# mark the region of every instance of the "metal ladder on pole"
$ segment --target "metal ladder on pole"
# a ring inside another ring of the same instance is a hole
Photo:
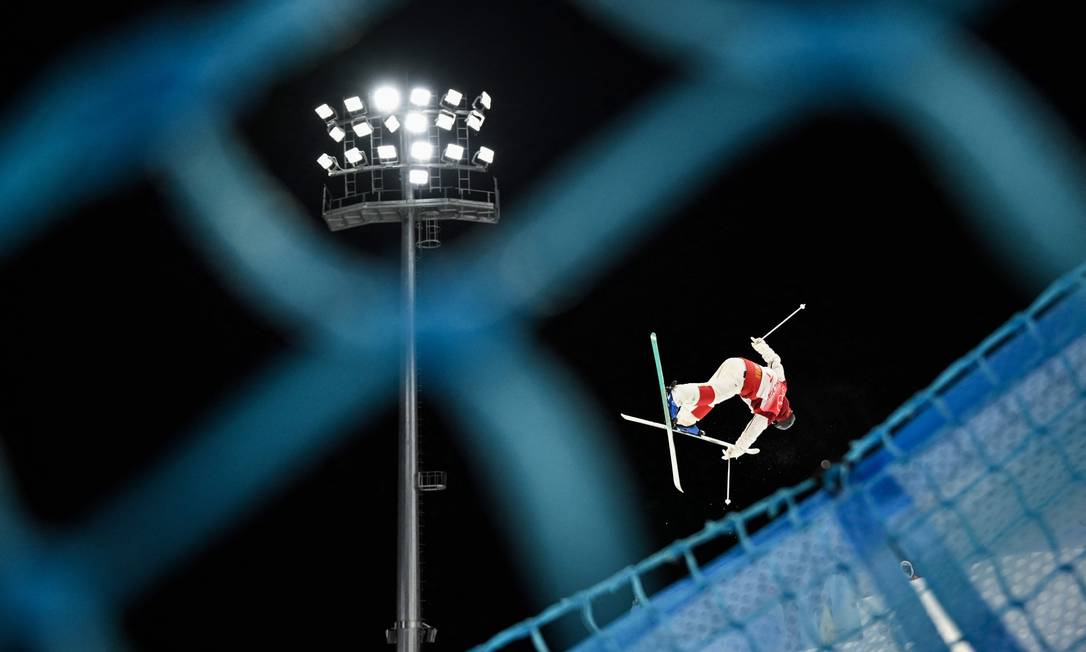
[[[370,136],[371,142],[370,162],[376,165],[380,160],[378,153],[378,149],[383,143],[383,127],[379,126],[375,128]],[[381,194],[384,190],[384,171],[379,169],[372,172],[371,176],[372,182],[372,192],[376,193],[377,201],[381,201]]]
[[[435,147],[435,155],[440,163],[443,159],[443,151],[441,147],[440,129],[432,121],[427,136],[429,140]],[[440,190],[441,186],[442,171],[440,167],[430,167],[430,176],[428,189],[431,191]]]
[[[465,161],[459,162],[465,165],[469,164],[471,156],[469,130],[464,119],[458,119],[456,122],[456,130],[457,144],[463,147],[464,153]],[[463,199],[465,191],[470,189],[470,171],[466,169],[458,169],[457,189],[460,198]]]
[[[352,172],[344,175],[345,189],[345,199],[353,197],[356,193],[356,173]],[[349,128],[343,142],[344,158],[344,166],[350,166],[346,156],[347,151],[355,147],[354,133],[353,129]]]
[[[422,249],[432,249],[440,246],[440,227],[435,213],[416,222],[417,232],[417,248]],[[427,190],[431,193],[441,190],[442,171],[439,166],[429,167],[429,176]],[[442,155],[440,144],[440,130],[436,125],[431,124],[427,133],[427,138],[431,144],[435,145],[436,155],[440,159]]]

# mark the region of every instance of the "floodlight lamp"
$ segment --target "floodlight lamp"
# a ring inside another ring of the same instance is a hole
[[[428,141],[424,140],[414,142],[411,146],[411,157],[417,160],[424,161],[432,160],[433,154],[433,145]]]
[[[427,121],[424,114],[416,111],[411,111],[405,117],[404,126],[409,132],[418,134],[426,131],[428,127]]]
[[[374,130],[367,120],[361,120],[352,124],[352,128],[356,135],[361,138],[370,135]]]
[[[412,168],[409,172],[409,183],[416,185],[424,185],[428,183],[429,179],[429,173],[427,169],[423,168]]]
[[[438,114],[435,120],[435,124],[440,128],[447,131],[451,130],[455,124],[456,117],[455,114],[450,111],[442,109]]]
[[[351,114],[355,114],[364,112],[364,105],[359,96],[352,96],[344,100],[344,104],[346,108]]]
[[[477,132],[480,131],[482,125],[486,117],[480,112],[476,110],[472,110],[469,114],[466,120],[466,125]]]
[[[432,95],[428,89],[417,87],[410,92],[409,100],[412,105],[420,107],[424,107],[428,106]]]
[[[444,159],[452,161],[458,161],[463,159],[464,153],[464,147],[457,144],[451,143],[446,146],[444,153]]]
[[[338,162],[334,157],[323,152],[322,154],[317,160],[318,164],[325,170],[329,171],[333,168],[339,168]]]
[[[463,97],[462,93],[454,89],[450,89],[443,95],[441,103],[451,108],[455,108],[459,106]]]
[[[477,164],[481,162],[486,165],[492,164],[494,159],[494,150],[484,146],[479,148],[479,149],[473,157],[473,163]]]
[[[389,115],[384,122],[385,128],[391,133],[395,133],[400,126],[400,122],[395,115]]]
[[[344,130],[337,125],[331,128],[328,133],[331,138],[336,142],[342,142],[346,134]]]
[[[397,153],[395,146],[391,145],[382,145],[377,148],[379,158],[386,162],[396,159]]]
[[[348,163],[353,166],[364,165],[366,161],[366,155],[356,147],[355,147],[345,151],[345,157]]]
[[[315,109],[316,114],[324,121],[333,120],[336,114],[335,110],[326,103],[319,106]]]
[[[396,88],[389,86],[385,86],[377,88],[373,95],[374,105],[379,112],[391,112],[396,110],[400,105],[400,93]]]
[[[474,101],[472,107],[477,110],[490,110],[492,102],[491,97],[487,92],[483,91]]]

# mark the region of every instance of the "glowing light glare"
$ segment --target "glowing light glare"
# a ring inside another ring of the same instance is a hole
[[[328,131],[329,135],[333,140],[337,142],[341,142],[345,137],[346,133],[343,129],[338,126],[334,126]]]
[[[369,135],[374,131],[368,121],[363,120],[355,123],[352,125],[352,129],[358,137],[364,137]]]
[[[487,92],[483,91],[475,100],[473,104],[473,108],[478,109],[481,107],[486,110],[491,110],[491,96]]]
[[[365,154],[355,147],[345,151],[345,157],[348,163],[355,166],[365,162]]]
[[[460,105],[463,97],[462,93],[453,89],[448,89],[442,99],[442,103],[446,105],[454,108]]]
[[[464,148],[457,144],[450,143],[445,147],[444,158],[448,160],[458,161],[462,159],[464,155]]]
[[[429,172],[424,168],[412,168],[409,172],[409,183],[416,185],[424,185],[428,183],[429,179]]]
[[[317,160],[318,164],[325,170],[330,170],[334,166],[338,166],[335,158],[325,153],[323,153]]]
[[[317,107],[315,111],[321,119],[326,121],[332,119],[335,115],[335,111],[329,105],[325,103]]]
[[[395,88],[390,86],[384,86],[374,90],[373,102],[378,111],[383,112],[391,112],[396,110],[400,105],[401,99],[399,91]]]
[[[409,100],[411,104],[420,107],[424,107],[428,106],[432,95],[428,89],[417,87],[412,89],[410,93]]]
[[[433,145],[428,141],[416,141],[411,146],[411,155],[414,159],[424,161],[430,160],[433,156]]]
[[[400,122],[395,115],[391,115],[384,121],[384,125],[390,133],[395,133],[400,126]]]
[[[472,110],[469,114],[466,120],[467,126],[476,131],[480,131],[482,125],[485,119],[485,116],[477,110]]]
[[[364,110],[364,104],[358,95],[344,99],[344,104],[347,110],[351,113],[358,113]]]
[[[428,127],[426,118],[423,113],[412,111],[407,114],[404,121],[404,125],[407,130],[412,133],[423,133]]]
[[[476,159],[485,163],[489,164],[493,163],[494,157],[494,150],[484,146],[480,147],[475,156]]]
[[[396,148],[392,145],[382,145],[377,148],[379,158],[386,161],[395,159],[397,156]]]
[[[445,110],[441,110],[435,120],[435,124],[440,128],[447,131],[451,130],[456,122],[455,114],[450,111]]]

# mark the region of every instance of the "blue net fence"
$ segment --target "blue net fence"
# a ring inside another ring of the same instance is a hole
[[[574,648],[582,652],[620,650],[744,651],[817,650],[1086,650],[1086,272],[1084,266],[1054,286],[865,437],[854,442],[846,458],[821,477],[781,491],[744,511],[707,525],[705,529],[493,638],[475,650],[495,650],[517,645],[548,651],[547,628],[570,616],[582,620],[587,637]],[[650,595],[646,577],[670,564],[684,569],[686,577]],[[605,624],[596,609],[614,594],[634,595],[634,604]],[[734,536],[739,543],[708,563],[698,563],[699,547]],[[904,559],[913,568],[913,582],[903,570]]]

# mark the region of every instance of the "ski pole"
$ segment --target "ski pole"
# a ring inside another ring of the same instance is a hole
[[[800,306],[787,317],[762,337],[763,340],[767,338],[774,332],[782,326],[800,311],[805,309],[805,304],[800,304]]]
[[[725,504],[730,506],[730,485],[731,463],[731,457],[728,460],[727,474],[726,493],[726,497]]]

